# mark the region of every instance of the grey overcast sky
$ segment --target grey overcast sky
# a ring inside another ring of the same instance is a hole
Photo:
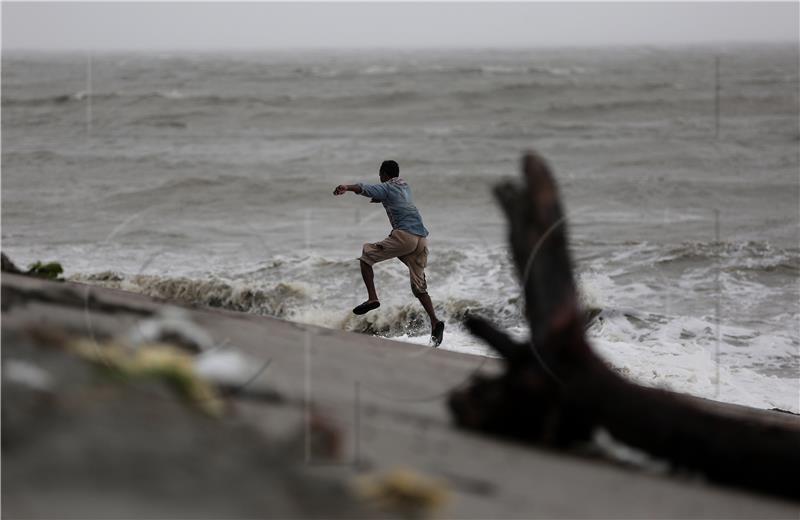
[[[629,3],[246,3],[144,2],[77,3],[3,2],[2,7],[2,43],[4,49],[130,50],[282,49],[286,48],[445,47],[569,46],[636,44],[671,44],[725,42],[799,42],[800,8],[799,2]]]

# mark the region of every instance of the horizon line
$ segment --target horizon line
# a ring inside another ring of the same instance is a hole
[[[635,47],[648,48],[680,48],[729,46],[733,47],[752,46],[794,46],[800,50],[800,42],[789,39],[779,40],[710,40],[679,42],[624,42],[561,44],[552,43],[518,44],[495,44],[479,46],[471,45],[441,45],[395,46],[388,45],[374,46],[258,46],[204,47],[105,47],[101,48],[85,47],[8,47],[0,44],[0,52],[93,53],[146,53],[150,52],[161,53],[207,53],[230,52],[311,52],[395,51],[507,51],[593,49],[631,48]]]

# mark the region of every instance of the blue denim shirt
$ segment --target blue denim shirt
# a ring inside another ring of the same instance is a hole
[[[361,194],[383,204],[393,229],[400,229],[425,238],[429,233],[423,224],[421,216],[413,201],[410,187],[403,179],[396,177],[379,184],[369,184],[359,183]]]

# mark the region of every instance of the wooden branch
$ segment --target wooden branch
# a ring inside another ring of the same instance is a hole
[[[523,185],[501,184],[494,191],[508,218],[511,250],[526,298],[526,315],[531,328],[531,341],[522,345],[480,318],[470,318],[466,324],[471,332],[489,344],[505,358],[505,372],[498,377],[476,376],[468,387],[452,391],[449,404],[457,425],[523,441],[564,448],[590,440],[596,429],[604,428],[617,440],[681,467],[697,470],[716,482],[749,488],[796,499],[800,498],[800,420],[773,419],[770,412],[743,414],[684,395],[640,386],[616,374],[591,348],[584,335],[585,315],[579,308],[568,247],[566,222],[560,205],[556,183],[546,163],[533,152],[523,159]]]

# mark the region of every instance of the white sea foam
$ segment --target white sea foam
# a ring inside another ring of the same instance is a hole
[[[706,398],[761,408],[778,408],[800,413],[800,380],[763,375],[746,368],[733,368],[726,366],[724,361],[718,363],[713,353],[698,345],[688,342],[661,342],[657,345],[637,343],[618,339],[593,338],[592,343],[601,355],[624,375],[639,383],[649,386],[658,387]]]

